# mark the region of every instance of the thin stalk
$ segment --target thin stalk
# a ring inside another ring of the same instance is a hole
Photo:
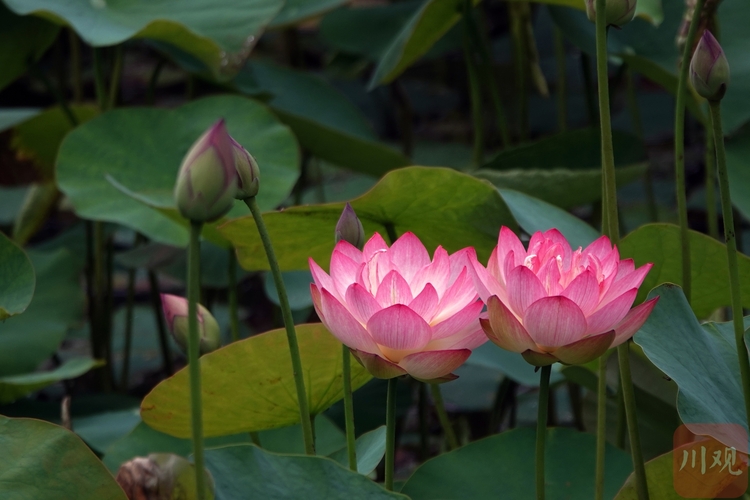
[[[67,102],[63,94],[57,86],[53,85],[47,76],[35,65],[31,65],[29,68],[29,73],[39,80],[45,88],[55,99],[72,127],[74,128],[78,125],[78,121]]]
[[[470,0],[465,1],[464,16],[463,51],[467,71],[473,123],[474,142],[473,149],[473,162],[475,167],[478,168],[482,165],[484,156],[484,136],[482,114],[482,99],[479,76],[470,42],[470,33],[471,27],[468,19],[471,15],[472,5]]]
[[[150,106],[154,105],[155,99],[155,94],[156,86],[158,82],[160,75],[166,63],[165,59],[161,58],[157,63],[153,71],[149,80],[146,97],[146,104]]]
[[[93,224],[93,285],[94,289],[92,306],[94,307],[93,320],[91,327],[91,339],[93,354],[96,359],[107,359],[106,305],[107,287],[105,274],[106,266],[106,254],[104,236],[104,223],[96,220]],[[105,390],[111,389],[112,382],[110,365],[106,365],[101,371],[102,376],[101,383]]]
[[[528,115],[529,107],[528,84],[527,80],[528,72],[528,49],[524,33],[524,11],[525,5],[521,2],[508,2],[511,27],[511,34],[516,75],[516,92],[518,104],[519,130],[519,137],[521,142],[528,140],[529,124],[529,119]]]
[[[397,378],[392,378],[388,380],[386,417],[386,441],[385,464],[385,489],[392,491],[393,489],[395,460],[395,444],[396,422],[396,394]]]
[[[101,111],[106,111],[107,101],[105,87],[105,77],[104,75],[102,49],[98,48],[93,48],[93,59],[96,96],[98,105]]]
[[[345,428],[346,434],[348,463],[350,470],[357,472],[356,444],[354,414],[351,378],[351,354],[348,347],[344,345],[342,348],[342,353],[343,365],[342,372],[344,392]]]
[[[708,234],[715,239],[719,239],[718,216],[716,206],[716,157],[714,136],[711,128],[707,126],[705,129],[705,139],[706,143],[705,148],[705,171],[706,208],[707,216]]]
[[[108,109],[112,109],[116,106],[118,97],[123,66],[123,46],[118,44],[115,48],[115,58],[113,64],[108,97]]]
[[[621,384],[616,394],[617,402],[617,417],[615,433],[615,446],[624,450],[626,441],[627,426],[625,406]]]
[[[591,59],[589,55],[582,52],[581,55],[581,70],[583,75],[584,91],[586,103],[586,107],[589,120],[589,127],[596,127],[598,124],[595,93],[593,82],[591,76]]]
[[[560,29],[556,25],[553,29],[554,39],[555,58],[557,65],[557,110],[558,128],[560,132],[565,132],[567,128],[567,83],[566,56],[564,38]]]
[[[750,423],[750,367],[747,350],[744,343],[744,326],[739,277],[737,250],[737,237],[733,217],[733,209],[730,194],[722,127],[721,118],[720,101],[709,101],[711,120],[716,153],[716,159],[722,208],[725,238],[729,268],[730,287],[732,300],[732,312],[734,329],[745,403],[746,415]]]
[[[402,151],[405,156],[411,157],[413,153],[414,145],[413,116],[413,108],[410,102],[409,97],[402,83],[397,78],[390,86],[391,92],[397,105],[397,112],[399,119],[400,129],[402,140]]]
[[[429,384],[436,411],[440,422],[445,434],[446,441],[448,446],[448,450],[455,450],[460,446],[454,430],[447,413],[445,407],[440,388],[438,384]]]
[[[428,419],[427,384],[414,380],[417,386],[418,396],[418,417],[420,441],[420,461],[424,461],[427,459],[429,451],[429,428]]]
[[[262,447],[261,442],[259,436],[257,432],[249,432],[249,436],[252,443],[258,447]]]
[[[627,101],[633,127],[636,137],[643,143],[645,140],[645,136],[641,114],[637,99],[637,94],[634,81],[633,73],[629,66],[625,66],[625,74],[627,94]],[[653,179],[652,166],[648,163],[644,177],[644,189],[646,196],[649,221],[653,222],[658,221],[658,211],[657,204],[653,188]]]
[[[72,76],[72,84],[73,94],[72,99],[74,103],[80,103],[83,98],[83,92],[81,64],[81,43],[74,29],[68,29],[68,33],[70,50],[70,72]]]
[[[129,374],[131,349],[132,345],[133,324],[135,289],[135,284],[136,270],[132,269],[128,271],[127,295],[126,302],[125,335],[124,356],[120,380],[120,388],[127,393]]]
[[[305,450],[308,455],[315,455],[315,445],[310,417],[309,404],[306,393],[299,347],[293,318],[286,291],[273,246],[255,197],[250,197],[244,200],[250,210],[255,222],[265,250],[271,271],[278,293],[281,310],[286,330],[298,400]]]
[[[617,347],[618,359],[619,363],[622,395],[625,406],[625,412],[632,458],[633,461],[637,495],[639,500],[648,500],[649,496],[644,461],[640,443],[639,429],[638,428],[634,390],[630,368],[629,351],[629,343],[626,342]]]
[[[190,240],[188,260],[188,324],[189,328],[188,349],[188,365],[190,388],[191,422],[193,451],[196,479],[197,500],[206,500],[206,491],[204,467],[203,431],[201,393],[201,374],[199,356],[199,348],[200,338],[198,328],[198,304],[200,292],[200,239],[202,223],[191,221]]]
[[[499,431],[499,428],[509,407],[514,397],[515,391],[518,384],[508,377],[505,377],[498,386],[495,396],[489,422],[489,434],[493,434]]]
[[[536,490],[536,496],[537,500],[544,500],[545,496],[545,442],[547,430],[548,404],[549,398],[549,385],[551,369],[551,365],[541,367],[539,395],[537,423],[536,444],[536,464],[535,468]]]
[[[677,204],[680,232],[681,245],[682,281],[683,291],[688,302],[691,301],[692,284],[691,269],[691,252],[690,248],[686,192],[684,149],[685,105],[689,65],[692,55],[695,37],[703,8],[704,0],[697,0],[693,13],[683,51],[678,79],[675,110],[674,139],[675,172]]]
[[[239,325],[238,308],[237,285],[236,275],[237,269],[237,261],[234,249],[233,248],[228,250],[228,295],[230,319],[230,330],[232,342],[239,340]]]
[[[605,454],[606,446],[606,406],[607,402],[606,395],[607,383],[606,379],[608,354],[605,354],[598,359],[597,413],[597,430],[596,453],[595,482],[595,500],[603,500],[604,488]]]
[[[157,274],[153,271],[149,271],[148,274],[150,289],[150,297],[157,327],[157,333],[165,371],[169,377],[174,373],[172,357],[167,336],[167,332],[164,317],[162,311],[158,279]]]

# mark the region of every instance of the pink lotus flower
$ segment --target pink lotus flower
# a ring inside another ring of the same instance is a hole
[[[522,354],[528,363],[538,366],[546,366],[558,361],[567,364],[582,364],[599,357],[608,349],[621,344],[631,338],[644,323],[656,304],[658,297],[631,309],[639,288],[653,264],[648,264],[636,269],[632,259],[620,260],[618,251],[606,236],[602,236],[586,248],[573,251],[565,238],[556,229],[534,233],[526,250],[512,230],[503,227],[486,269],[478,263],[474,265],[476,282],[480,296],[487,302],[489,318],[481,320],[482,327],[490,340],[504,349]]]
[[[415,234],[405,233],[390,248],[377,232],[360,251],[344,240],[338,242],[332,255],[329,276],[311,258],[309,262],[314,280],[311,291],[316,311],[324,324],[376,378],[387,379],[406,374],[423,381],[442,382],[458,378],[452,372],[468,358],[472,350],[487,341],[478,320],[483,308],[472,279],[472,269],[477,257],[471,247],[450,255],[441,247],[436,248],[433,260]]]

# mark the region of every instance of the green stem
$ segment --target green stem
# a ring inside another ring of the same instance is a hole
[[[351,378],[351,354],[348,347],[344,345],[342,349],[343,368],[342,371],[344,394],[345,425],[347,448],[348,463],[350,470],[357,472],[356,444],[354,414]]]
[[[93,60],[95,83],[96,96],[98,105],[101,111],[106,111],[107,101],[105,87],[105,80],[102,57],[102,49],[98,48],[93,48]]]
[[[202,500],[207,499],[204,469],[203,432],[201,393],[201,374],[199,356],[199,348],[200,338],[198,328],[198,304],[200,293],[200,238],[202,226],[201,222],[191,221],[190,238],[188,253],[188,324],[189,328],[188,347],[188,365],[190,389],[192,440],[196,479],[197,499]]]
[[[633,128],[634,132],[642,144],[645,138],[642,119],[638,103],[634,80],[633,73],[629,66],[625,66],[625,72],[627,95],[627,100]],[[646,196],[649,220],[653,222],[658,221],[658,212],[656,200],[653,188],[653,180],[652,165],[647,165],[644,177],[644,189]]]
[[[395,460],[395,444],[396,422],[396,394],[397,378],[392,378],[388,380],[387,398],[386,419],[386,441],[385,464],[385,489],[392,491],[393,489]]]
[[[565,132],[567,128],[567,92],[566,57],[564,38],[560,29],[556,25],[553,29],[554,39],[555,56],[557,65],[557,110],[558,128],[560,132]]]
[[[750,366],[748,358],[748,352],[743,339],[744,331],[744,325],[738,266],[737,247],[737,237],[733,217],[733,209],[731,201],[721,118],[720,101],[709,101],[711,120],[716,153],[716,159],[723,216],[724,230],[729,269],[729,276],[732,302],[732,312],[735,337],[745,402],[746,415],[750,427]]]
[[[551,369],[551,365],[541,367],[537,423],[536,446],[536,465],[535,469],[536,489],[536,496],[537,500],[544,500],[545,496],[545,441],[547,430],[548,407],[549,395],[549,386]]]
[[[629,350],[629,343],[626,342],[617,347],[618,359],[620,371],[620,379],[622,395],[625,407],[625,412],[632,458],[633,462],[637,496],[639,500],[648,500],[649,496],[647,480],[644,461],[641,446],[637,418],[635,396],[630,367]]]
[[[440,388],[438,384],[429,384],[436,411],[440,422],[445,434],[448,450],[455,450],[460,446],[451,422],[446,411]]]
[[[228,295],[230,319],[230,330],[232,342],[239,340],[239,325],[238,308],[237,285],[236,272],[237,274],[237,261],[234,249],[233,248],[228,250]]]
[[[581,53],[581,69],[583,77],[584,89],[587,113],[589,122],[589,127],[596,127],[598,124],[594,87],[591,75],[591,59],[589,55],[585,53]]]
[[[71,27],[68,32],[70,51],[70,72],[72,76],[72,81],[73,95],[72,99],[74,103],[80,103],[83,98],[83,90],[81,68],[81,44],[75,31]]]
[[[115,58],[113,65],[108,98],[108,109],[113,109],[117,103],[117,99],[120,87],[120,83],[123,66],[123,46],[118,44],[115,48]]]
[[[402,139],[402,151],[405,156],[411,157],[413,153],[414,145],[413,116],[413,108],[411,104],[407,93],[401,81],[396,78],[390,86],[391,92],[397,105],[396,110],[398,117]]]
[[[692,289],[691,262],[686,192],[684,148],[685,106],[687,88],[688,72],[693,50],[694,41],[703,7],[704,0],[697,0],[685,43],[681,60],[676,97],[674,133],[675,177],[678,215],[680,228],[682,272],[682,283],[683,291],[688,302],[690,302]]]
[[[128,385],[131,348],[132,344],[133,324],[135,289],[135,284],[136,270],[131,268],[128,272],[127,294],[126,303],[125,334],[124,357],[122,366],[120,388],[127,393]]]
[[[156,323],[160,349],[162,356],[165,371],[169,377],[174,373],[173,363],[168,340],[166,327],[162,309],[159,288],[158,277],[154,271],[149,271],[148,274],[150,289],[150,297]]]
[[[252,443],[258,447],[262,447],[262,446],[259,435],[257,432],[249,432],[249,436]]]
[[[420,441],[420,452],[419,457],[421,462],[427,460],[429,452],[429,434],[428,413],[427,390],[426,384],[413,379],[417,387],[418,396],[418,400],[417,404],[418,408],[418,417]]]
[[[155,100],[155,96],[156,88],[161,73],[166,63],[165,59],[160,58],[151,75],[148,86],[147,90],[146,99],[146,104],[150,106],[154,104]]]
[[[474,141],[473,150],[473,162],[475,167],[478,168],[482,165],[484,156],[484,138],[482,114],[482,99],[479,76],[470,41],[471,24],[469,20],[473,7],[471,0],[466,0],[464,6],[464,18],[463,49],[468,78],[469,89],[472,112]]]
[[[57,86],[53,85],[47,76],[35,65],[31,65],[29,68],[29,72],[42,83],[45,88],[55,99],[72,127],[74,128],[78,125],[78,121],[71,109],[63,94]]]
[[[598,359],[597,413],[597,425],[596,456],[595,479],[595,500],[603,500],[604,488],[605,454],[606,446],[606,406],[607,402],[606,395],[607,383],[606,379],[608,354],[605,354]]]
[[[309,406],[304,383],[304,377],[295,326],[285,287],[271,240],[255,197],[251,197],[244,200],[250,210],[255,222],[264,247],[277,290],[283,318],[286,330],[298,400],[305,450],[308,455],[315,455],[315,446],[310,416]]]
[[[620,383],[616,394],[617,404],[617,417],[615,433],[615,446],[621,449],[625,449],[627,426],[625,404],[622,391],[622,387]]]
[[[711,128],[707,126],[705,129],[706,152],[705,153],[705,171],[706,206],[707,216],[708,234],[715,239],[719,239],[718,216],[716,206],[716,156],[714,136]]]
[[[513,1],[508,3],[511,27],[511,34],[516,75],[516,92],[518,104],[519,130],[519,138],[521,143],[528,139],[529,129],[529,98],[527,77],[529,64],[528,49],[524,32],[524,18],[526,14],[525,9],[528,7],[522,2]]]

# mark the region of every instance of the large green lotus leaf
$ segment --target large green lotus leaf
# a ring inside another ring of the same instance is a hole
[[[649,494],[649,498],[655,500],[681,500],[685,498],[679,495],[675,490],[673,481],[674,477],[673,466],[673,453],[669,452],[645,463],[645,467]],[[635,475],[631,474],[613,500],[635,500],[639,499],[635,483]],[[709,500],[702,496],[700,500]]]
[[[208,437],[277,428],[295,424],[299,421],[298,407],[286,334],[284,329],[278,329],[230,344],[201,358],[203,415],[204,435]],[[320,324],[297,325],[297,332],[311,414],[318,414],[343,397],[341,344]],[[162,382],[145,397],[140,408],[143,421],[155,429],[177,437],[190,437],[189,387],[187,369],[182,369],[172,377]],[[372,378],[359,363],[352,362],[352,386],[356,389]],[[244,389],[237,391],[238,380]]]
[[[490,170],[484,169],[473,172],[476,177],[487,180],[499,188],[511,189],[532,195],[536,198],[562,208],[568,209],[601,199],[601,190],[602,180],[601,169],[578,170],[562,169],[536,169]],[[647,168],[646,163],[616,168],[616,180],[619,185],[626,184],[642,176]]]
[[[261,498],[269,500],[296,500],[302,498],[314,500],[349,500],[353,498],[364,500],[407,499],[403,495],[387,491],[381,486],[362,475],[347,469],[330,459],[322,457],[281,455],[269,452],[252,445],[237,445],[206,450],[206,466],[213,476],[216,486],[217,498],[231,499],[236,498]]]
[[[580,219],[553,205],[523,193],[508,189],[498,189],[501,195],[521,228],[529,234],[539,231],[545,231],[552,228],[557,228],[566,238],[574,249],[578,246],[585,247],[600,236],[596,230]]]
[[[174,208],[171,215],[163,213],[125,194],[107,179],[112,179],[138,194],[152,205],[167,209],[174,207],[173,188],[182,159],[194,141],[217,119],[225,118],[230,134],[254,155],[260,166],[262,179],[258,202],[262,209],[267,210],[275,207],[287,197],[298,175],[299,152],[293,135],[265,106],[247,98],[227,95],[204,98],[173,110],[146,108],[116,109],[99,116],[70,133],[61,145],[57,166],[57,178],[60,189],[67,195],[78,215],[84,218],[119,223],[145,234],[155,241],[182,247],[187,244],[188,232]],[[229,217],[247,213],[247,207],[238,202]]]
[[[619,247],[621,258],[629,257],[634,259],[636,267],[650,262],[654,265],[640,288],[636,302],[643,301],[649,290],[662,283],[682,284],[681,249],[679,227],[671,224],[649,224],[640,227],[621,240]],[[702,233],[689,231],[690,242],[692,289],[691,305],[697,317],[704,318],[720,307],[728,306],[732,303],[728,283],[728,272],[726,246],[718,241]],[[750,307],[750,257],[740,254],[738,257],[743,306]]]
[[[0,404],[9,403],[60,381],[75,378],[82,375],[95,367],[103,366],[103,362],[88,358],[79,357],[71,359],[67,361],[52,371],[42,372],[38,372],[0,377]]]
[[[501,171],[521,169],[552,169],[561,168],[572,170],[582,170],[601,169],[600,129],[587,128],[558,134],[502,151],[481,168]],[[613,131],[613,144],[617,166],[625,166],[646,160],[646,154],[643,143],[636,136],[620,131]]]
[[[127,409],[114,411],[105,411],[72,419],[72,427],[75,433],[85,441],[96,452],[103,455],[108,448],[133,431],[141,423],[138,407],[132,407]],[[112,472],[116,472],[116,467]]]
[[[370,124],[361,112],[342,94],[318,76],[263,62],[255,62],[246,66],[242,71],[251,73],[259,88],[273,96],[269,103],[281,120],[292,129],[303,147],[319,158],[350,169],[379,177],[391,169],[408,165],[409,161],[404,155],[390,147],[378,142]]]
[[[73,128],[68,118],[60,107],[52,107],[14,127],[13,136],[11,146],[16,151],[16,155],[25,159],[32,160],[39,170],[45,180],[54,180],[54,167],[60,145],[64,138]],[[98,108],[92,105],[71,106],[71,111],[77,119],[79,124],[86,122],[98,114]]]
[[[502,224],[515,229],[516,224],[505,204],[492,186],[468,175],[447,168],[427,167],[410,167],[389,172],[368,193],[350,202],[362,222],[368,239],[375,231],[387,238],[386,225],[392,225],[397,235],[410,231],[416,234],[430,251],[441,245],[450,253],[468,246],[475,246],[480,259],[486,261],[497,242],[497,235]],[[330,204],[302,206],[264,215],[282,270],[309,270],[308,256],[327,269],[334,244],[334,229],[344,207],[343,202]],[[237,248],[239,260],[243,267],[250,270],[268,269],[268,263],[252,219],[247,217],[226,223],[219,231]]]
[[[0,447],[3,451],[3,459],[0,463],[0,497],[9,500],[43,499],[48,500],[127,500],[126,496],[102,463],[75,434],[61,427],[44,421],[29,419],[12,419],[0,416]]]
[[[72,255],[66,249],[60,249],[54,252],[29,251],[29,256],[36,272],[37,282],[36,292],[29,306],[24,314],[9,318],[0,324],[0,376],[23,374],[34,371],[40,363],[51,356],[57,349],[70,326],[81,319],[83,315],[84,299],[79,280],[81,269]]]
[[[494,500],[498,498],[509,498],[520,500],[536,498],[534,479],[535,433],[533,429],[523,428],[508,431],[473,442],[458,449],[427,461],[416,470],[401,491],[414,500],[459,500],[469,498],[473,500]],[[565,428],[552,428],[547,430],[545,469],[545,480],[546,498],[552,500],[594,498],[595,436]],[[608,444],[605,457],[605,498],[612,498],[632,470],[632,463],[628,454]]]
[[[0,233],[0,321],[12,316],[21,313],[30,305],[35,288],[35,275],[34,268],[27,254],[4,234]]]
[[[308,19],[319,16],[346,4],[349,0],[286,0],[281,10],[269,25],[270,28],[279,28],[297,24]]]
[[[660,296],[659,302],[647,321],[634,338],[635,342],[642,347],[646,356],[678,386],[677,408],[682,420],[686,425],[712,423],[732,423],[747,427],[737,353],[732,323],[707,323],[700,325],[692,313],[681,289],[673,284],[665,284],[653,290],[648,297]],[[730,433],[713,433],[714,437],[729,446],[746,449],[747,436],[734,436]],[[750,318],[745,318],[745,329],[750,325]],[[729,428],[718,428],[725,431]]]
[[[0,3],[0,45],[3,49],[0,53],[0,91],[25,72],[30,64],[35,64],[52,44],[59,33],[59,26],[35,17],[21,17],[8,10],[5,6]]]
[[[96,47],[114,45],[135,37],[153,39],[171,44],[192,55],[210,68],[217,77],[232,72],[247,56],[265,27],[280,11],[284,2],[280,0],[254,0],[249,3],[244,0],[215,0],[209,3],[199,0],[138,0],[126,2],[116,2],[101,0],[84,1],[40,0],[4,0],[8,7],[20,15],[35,14],[72,27],[86,43]]]
[[[746,219],[750,218],[750,129],[744,129],[732,139],[726,141],[726,156],[728,173],[730,180],[729,184],[732,203]]]

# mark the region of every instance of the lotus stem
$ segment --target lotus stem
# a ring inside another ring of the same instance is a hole
[[[550,377],[551,371],[551,365],[541,367],[538,409],[537,424],[535,462],[536,496],[537,500],[544,500],[545,496],[545,443],[547,428]]]
[[[431,393],[439,420],[444,431],[447,444],[449,451],[454,450],[460,447],[458,440],[445,408],[444,402],[439,385],[437,384],[430,384]]]
[[[567,129],[567,81],[566,56],[564,38],[560,29],[555,26],[553,29],[555,56],[557,67],[557,112],[558,130],[564,133]]]
[[[280,306],[286,330],[296,389],[305,450],[308,455],[315,455],[315,444],[309,409],[309,404],[306,393],[301,359],[294,322],[282,276],[271,240],[255,197],[250,197],[244,200],[250,210],[255,222],[265,250],[271,271],[278,293]]]
[[[608,354],[605,353],[598,361],[597,413],[597,430],[596,453],[595,486],[595,500],[603,500],[604,488],[605,455],[606,447],[606,407],[607,403],[606,396],[606,389],[607,385],[606,378]]]
[[[199,362],[199,348],[200,338],[198,328],[198,305],[200,293],[200,239],[202,223],[191,221],[190,238],[188,253],[188,325],[189,329],[188,346],[188,365],[190,388],[191,422],[193,451],[196,479],[197,500],[206,500],[206,489],[204,469],[203,429],[202,416],[201,387],[201,374]]]
[[[732,311],[736,345],[744,395],[746,416],[750,427],[750,364],[748,358],[748,352],[744,342],[744,323],[739,276],[737,250],[737,237],[733,217],[733,209],[731,201],[728,174],[726,166],[726,156],[724,144],[721,117],[720,101],[709,101],[711,119],[716,155],[716,163],[718,175],[724,227],[724,234],[727,252],[729,271]]]
[[[120,87],[120,83],[123,66],[123,46],[118,44],[115,48],[115,58],[113,64],[108,97],[108,109],[113,109],[116,105]]]
[[[131,268],[128,272],[127,294],[126,303],[125,334],[124,357],[122,366],[120,387],[123,392],[127,392],[128,386],[131,348],[132,344],[133,324],[134,308],[135,284],[136,270]]]
[[[715,193],[716,187],[716,157],[714,136],[710,126],[705,126],[705,140],[706,144],[705,159],[705,171],[706,208],[707,218],[708,234],[715,239],[719,239],[718,218]]]
[[[392,378],[388,380],[386,418],[386,442],[385,465],[385,488],[390,491],[393,491],[395,460],[395,444],[396,422],[396,398],[397,378]]]
[[[343,365],[342,372],[344,391],[345,429],[346,434],[348,463],[350,470],[357,472],[356,444],[354,414],[351,378],[351,354],[347,345],[342,345],[342,355]]]
[[[165,371],[169,377],[174,373],[174,369],[167,334],[166,327],[162,310],[160,295],[158,277],[154,271],[149,271],[148,274],[150,290],[150,297],[157,327],[157,333]]]
[[[232,342],[239,340],[239,326],[238,307],[237,284],[236,274],[237,272],[237,262],[234,249],[228,249],[228,294],[230,321],[230,330]]]
[[[482,96],[478,72],[474,55],[470,42],[470,38],[471,24],[469,18],[472,14],[473,5],[470,0],[467,0],[464,5],[464,23],[463,46],[464,57],[467,71],[469,88],[473,122],[474,143],[473,148],[473,162],[475,167],[478,168],[482,165],[484,156],[484,136],[482,114]]]

